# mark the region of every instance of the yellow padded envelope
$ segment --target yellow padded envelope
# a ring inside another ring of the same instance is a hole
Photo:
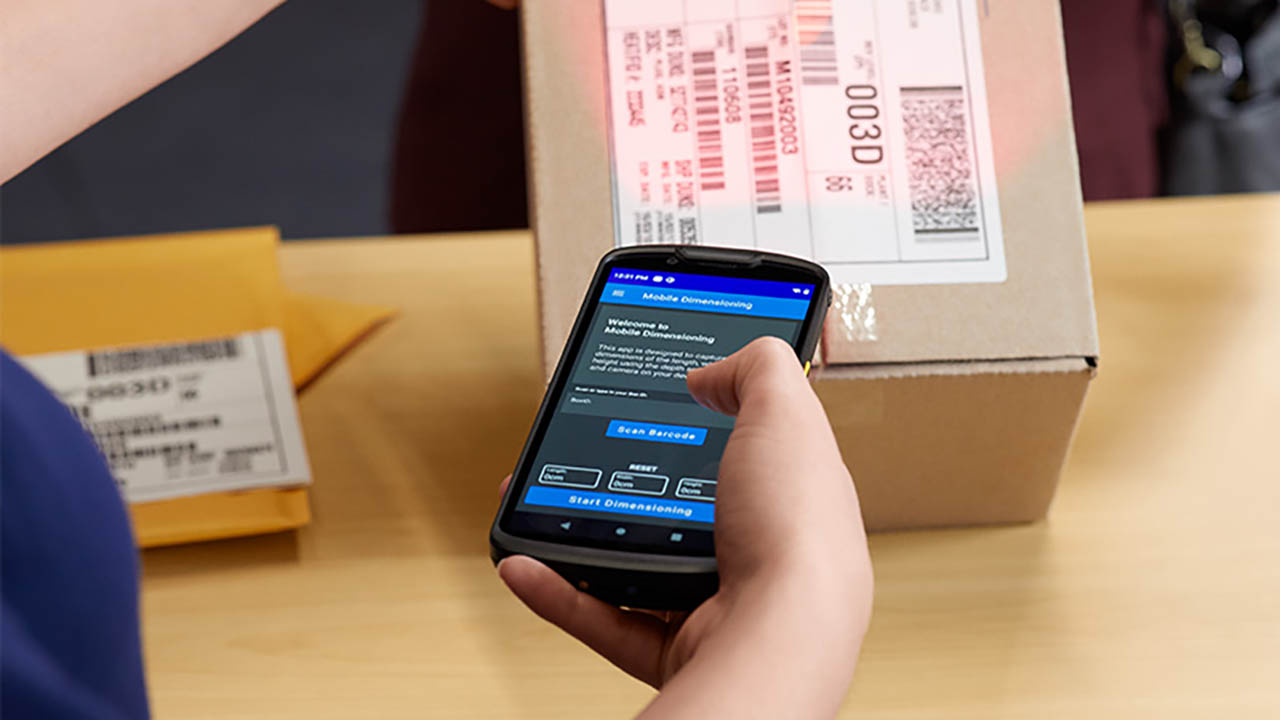
[[[281,285],[277,258],[278,230],[268,227],[0,248],[0,343],[12,354],[24,355],[112,346],[207,339],[271,327],[282,328],[295,388],[308,383],[370,330],[393,314],[390,310],[289,293]],[[146,547],[282,530],[306,525],[310,518],[305,488],[242,490],[131,505],[138,543]]]

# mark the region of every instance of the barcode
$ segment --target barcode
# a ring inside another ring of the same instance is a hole
[[[705,192],[725,189],[724,163],[720,117],[715,51],[695,51],[691,53],[694,98],[697,156],[701,189]]]
[[[838,85],[837,57],[833,17],[832,0],[798,0],[795,4],[795,19],[798,35],[800,51],[801,79],[803,85]]]
[[[131,469],[135,466],[134,461],[148,458],[159,457],[170,459],[176,459],[180,456],[188,456],[194,454],[198,448],[196,442],[185,442],[133,448],[107,445],[100,448],[111,469]]]
[[[241,354],[239,340],[235,338],[150,348],[89,353],[87,360],[89,377],[95,377],[161,367],[236,358]]]
[[[168,421],[158,415],[148,415],[146,416],[129,417],[89,423],[88,428],[93,436],[101,443],[103,439],[117,437],[132,437],[211,429],[221,427],[222,421],[220,416],[194,417],[180,420]]]
[[[980,238],[974,167],[968,132],[966,99],[961,87],[902,87],[901,94],[913,227],[917,239],[929,241],[968,241]]]
[[[753,168],[755,183],[756,213],[761,214],[782,212],[773,108],[772,86],[767,45],[745,47],[747,85]]]

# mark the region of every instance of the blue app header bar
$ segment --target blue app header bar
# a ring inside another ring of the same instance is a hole
[[[780,298],[808,300],[815,290],[815,286],[807,284],[693,274],[617,268],[610,273],[609,282],[613,283],[665,288],[671,290],[690,290]]]
[[[646,285],[610,283],[606,284],[599,302],[606,303],[728,314],[800,320],[805,319],[811,300],[775,297],[673,289],[666,287],[654,287]]]

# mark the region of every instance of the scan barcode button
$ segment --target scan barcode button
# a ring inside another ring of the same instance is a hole
[[[620,420],[611,420],[606,429],[605,437],[646,441],[651,442],[701,446],[705,441],[708,429],[704,428]]]

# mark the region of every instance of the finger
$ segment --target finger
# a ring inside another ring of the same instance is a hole
[[[660,683],[660,660],[667,625],[653,616],[622,611],[572,587],[565,579],[542,563],[523,555],[505,558],[498,566],[499,575],[512,592],[537,615],[560,628],[586,645],[632,676],[655,687]]]
[[[688,373],[687,382],[690,392],[699,403],[715,411],[736,416],[751,397],[766,394],[781,397],[787,397],[800,390],[811,392],[795,352],[789,344],[777,337],[760,337],[728,358]]]
[[[722,585],[731,585],[735,572],[760,567],[762,563],[787,564],[788,554],[778,549],[790,547],[799,540],[821,536],[810,527],[808,518],[834,516],[860,519],[856,496],[822,406],[805,376],[792,347],[777,338],[761,338],[722,361],[688,374],[688,385],[693,396],[709,408],[737,417],[719,465],[720,490],[717,497],[716,538]],[[803,481],[803,487],[796,487],[793,481]]]
[[[500,483],[498,492],[500,496],[504,496],[510,483],[512,478],[512,474],[508,474]]]
[[[720,466],[721,471],[732,469],[736,487],[751,477],[775,486],[773,492],[782,492],[783,487],[769,481],[770,477],[805,477],[823,470],[844,469],[843,462],[824,410],[807,378],[793,348],[777,337],[762,337],[721,361],[689,373],[687,382],[691,393],[700,403],[716,411],[736,416],[735,423]],[[717,506],[726,507],[734,503],[727,496],[718,498]],[[776,498],[765,492],[757,500],[771,502]],[[824,472],[822,476],[839,477],[843,472]],[[727,494],[735,491],[727,485],[721,488]]]

